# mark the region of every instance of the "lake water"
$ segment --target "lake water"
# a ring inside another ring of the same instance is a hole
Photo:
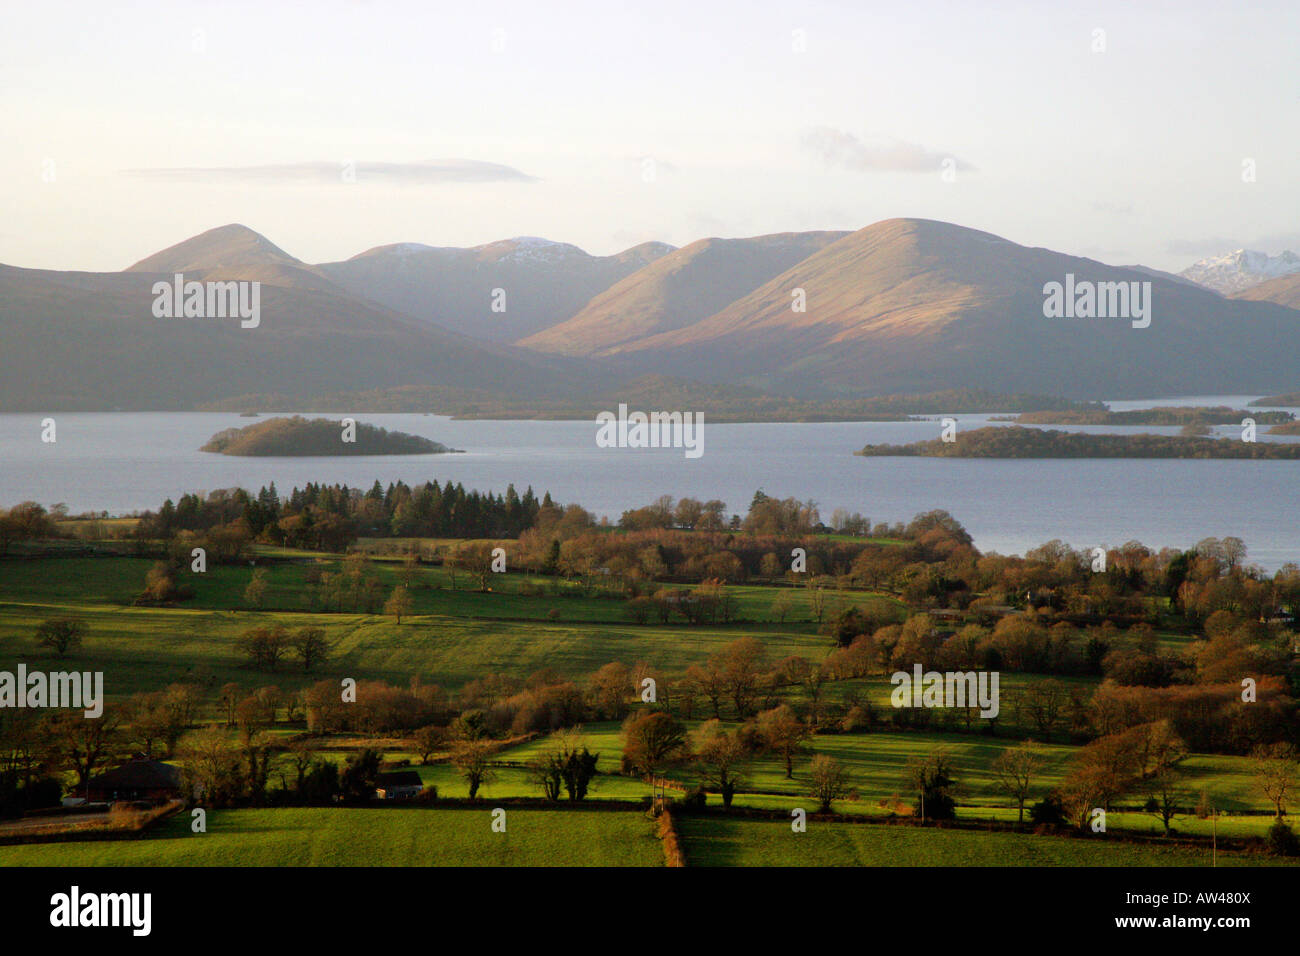
[[[743,515],[754,492],[814,499],[826,521],[837,506],[864,513],[874,522],[904,520],[929,509],[945,508],[962,521],[982,550],[1017,554],[1057,537],[1077,548],[1118,545],[1134,538],[1150,546],[1190,546],[1203,537],[1235,535],[1246,541],[1250,560],[1270,570],[1300,558],[1300,462],[1207,460],[1002,460],[856,457],[851,453],[868,443],[904,443],[938,436],[939,422],[705,424],[703,457],[688,460],[680,449],[604,449],[596,447],[594,422],[457,421],[418,414],[358,414],[356,420],[431,438],[467,452],[439,456],[319,458],[234,458],[197,451],[215,431],[258,421],[224,413],[57,413],[57,442],[41,443],[41,414],[0,414],[0,507],[26,500],[67,504],[71,512],[104,511],[117,514],[158,507],[166,497],[238,486],[253,490],[274,481],[282,494],[313,480],[368,488],[373,482],[449,480],[483,490],[503,491],[510,482],[617,519],[621,511],[649,503],[661,494],[721,499]],[[1159,401],[1110,403],[1115,410],[1162,404],[1245,406],[1252,396],[1212,396]],[[1177,428],[1093,428],[1078,431],[1175,433]],[[986,424],[988,415],[956,415],[961,430]],[[1220,435],[1240,435],[1236,426],[1217,429]]]

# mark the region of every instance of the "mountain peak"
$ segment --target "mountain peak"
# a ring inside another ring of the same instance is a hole
[[[177,272],[192,271],[215,272],[225,269],[241,270],[250,266],[288,265],[301,266],[301,262],[281,249],[261,234],[242,224],[231,223],[208,230],[142,259],[127,268],[127,272]]]
[[[1264,252],[1242,248],[1225,254],[1201,259],[1178,275],[1226,295],[1238,293],[1269,280],[1300,272],[1300,256],[1287,250],[1274,257]]]

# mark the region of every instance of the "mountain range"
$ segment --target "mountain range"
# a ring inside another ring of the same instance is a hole
[[[1253,250],[1239,249],[1228,254],[1202,259],[1180,273],[1181,277],[1226,295],[1240,293],[1257,285],[1279,277],[1300,273],[1300,257],[1288,250],[1276,256]]]
[[[986,232],[929,219],[889,219],[853,232],[802,232],[737,239],[706,238],[682,247],[647,242],[611,256],[594,256],[566,243],[523,236],[466,249],[405,243],[382,246],[338,262],[307,264],[241,224],[219,227],[174,245],[113,274],[0,267],[0,410],[187,409],[245,395],[280,395],[302,402],[313,396],[390,389],[507,396],[514,407],[534,400],[617,394],[621,382],[669,380],[679,383],[667,398],[682,399],[682,380],[813,401],[961,389],[1101,398],[1290,390],[1300,381],[1300,273],[1284,273],[1228,297],[1181,276],[1135,266],[1118,267],[1041,248],[1023,246]],[[179,272],[188,280],[245,280],[262,282],[261,324],[255,330],[225,319],[161,319],[153,316],[151,288]],[[1135,329],[1127,318],[1047,318],[1045,285],[1069,282],[1124,282],[1150,289],[1151,325]]]

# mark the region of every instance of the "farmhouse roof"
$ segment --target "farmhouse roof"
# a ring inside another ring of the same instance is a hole
[[[399,787],[423,787],[423,782],[418,772],[411,770],[406,770],[379,774],[376,779],[376,789],[389,789]]]
[[[131,790],[176,789],[180,787],[181,779],[180,771],[174,766],[155,760],[146,758],[133,760],[114,769],[91,779],[88,783],[90,787],[103,790]]]

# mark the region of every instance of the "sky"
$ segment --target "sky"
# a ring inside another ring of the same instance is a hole
[[[818,229],[855,229],[895,216],[926,217],[984,229],[1025,245],[1177,271],[1199,258],[1240,248],[1300,251],[1300,3],[836,2],[476,3],[280,2],[56,3],[9,5],[0,46],[0,263],[37,268],[112,271],[209,228],[240,221],[307,262],[333,261],[394,241],[465,247],[524,234],[573,243],[594,254],[610,254],[649,239],[682,245],[700,238]]]

